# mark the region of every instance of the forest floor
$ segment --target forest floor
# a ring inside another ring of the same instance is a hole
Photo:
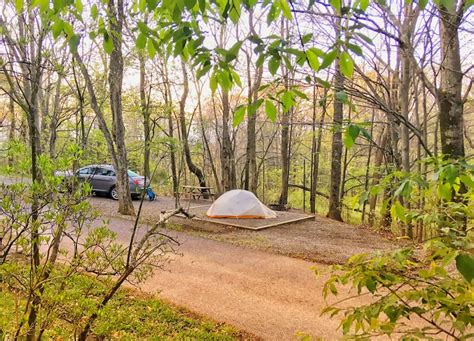
[[[215,224],[211,222],[193,220],[177,217],[172,218],[167,228],[192,235],[242,246],[263,251],[324,264],[338,264],[342,263],[353,254],[364,253],[371,253],[378,250],[388,250],[402,244],[402,241],[394,240],[391,234],[375,231],[365,227],[360,227],[339,222],[317,215],[314,220],[298,222],[256,231]],[[141,222],[151,224],[157,221],[159,213],[163,210],[174,208],[174,198],[164,197],[159,197],[155,202],[144,201],[141,214]],[[117,217],[117,202],[107,198],[99,197],[92,197],[90,202],[106,216]],[[190,206],[209,204],[209,201],[191,201]],[[134,204],[137,212],[140,201],[135,200]],[[186,208],[188,203],[184,202],[182,206]],[[121,217],[128,219],[134,219],[130,217]]]

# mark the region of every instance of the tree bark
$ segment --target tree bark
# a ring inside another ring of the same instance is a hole
[[[438,91],[439,121],[439,126],[441,138],[441,150],[444,156],[449,158],[458,159],[465,156],[464,137],[462,86],[463,73],[461,67],[460,48],[458,31],[462,18],[464,1],[460,1],[457,10],[455,1],[453,1],[452,7],[448,8],[442,4],[439,7],[440,29],[441,54],[440,77],[441,79]]]
[[[188,75],[184,61],[181,62],[183,77],[183,92],[180,100],[179,107],[179,116],[180,126],[182,134],[182,140],[186,163],[190,172],[194,174],[198,179],[200,187],[207,187],[205,177],[202,171],[198,166],[193,163],[191,154],[189,146],[188,135],[188,130],[186,126],[185,107],[186,102],[189,91]],[[202,191],[204,198],[208,198],[208,189],[203,189]]]
[[[282,110],[281,127],[281,143],[280,147],[281,163],[281,172],[282,170],[281,179],[281,191],[279,201],[279,206],[284,207],[288,204],[289,182],[290,160],[289,150],[290,142],[290,132],[289,128],[290,122],[290,111],[293,110],[292,107],[289,111]],[[289,71],[282,62],[282,69],[285,89],[287,90],[290,88]],[[282,16],[281,27],[281,35],[289,38],[289,33],[288,24],[286,20]]]
[[[56,159],[56,149],[57,131],[59,122],[61,90],[61,85],[62,77],[59,75],[57,80],[54,99],[53,103],[52,114],[50,123],[49,128],[50,133],[49,140],[49,153],[51,159]]]
[[[316,203],[317,185],[319,173],[319,163],[321,146],[322,138],[322,129],[326,113],[327,94],[327,90],[324,91],[322,100],[323,102],[323,106],[321,117],[318,123],[318,134],[316,138],[316,96],[316,85],[314,85],[313,90],[313,121],[312,132],[312,148],[311,146],[312,154],[312,173],[311,177],[310,200],[310,210],[312,214],[316,213]]]
[[[140,99],[140,107],[143,119],[144,135],[144,164],[143,168],[144,176],[148,179],[150,179],[150,141],[150,114],[146,97],[145,67],[145,59],[142,53],[140,51],[138,57],[139,61],[140,79],[139,87]]]
[[[118,213],[125,215],[135,215],[134,208],[131,197],[129,182],[127,159],[127,153],[125,143],[125,131],[122,108],[122,87],[124,68],[122,50],[122,42],[123,24],[125,19],[124,12],[124,5],[123,0],[109,0],[108,4],[109,14],[109,24],[113,33],[111,35],[114,46],[110,55],[109,70],[109,78],[108,78],[110,94],[110,105],[113,119],[112,134],[114,137],[116,148],[116,155],[114,167],[116,172],[117,180],[116,184],[119,197],[119,202]]]
[[[226,90],[222,90],[222,132],[221,157],[221,172],[222,188],[225,192],[236,188],[236,178],[234,158],[229,128],[230,111],[229,98],[229,92]]]
[[[246,152],[245,175],[244,188],[254,193],[257,193],[258,181],[257,163],[256,154],[256,124],[257,114],[256,112],[252,114],[248,113],[247,128],[247,145]],[[253,85],[250,72],[251,64],[251,51],[247,55],[247,67],[248,89],[248,104],[250,105],[256,103],[258,96],[258,90],[261,83],[263,72],[263,66],[257,67],[255,72]],[[249,27],[251,32],[256,35],[253,19],[253,11],[249,11]]]
[[[343,103],[335,97],[334,101],[333,126],[334,131],[332,138],[331,172],[329,204],[329,210],[327,216],[332,219],[342,221],[340,196],[341,182],[341,161],[343,145],[342,140],[343,107]],[[337,58],[335,64],[335,74],[334,79],[335,89],[335,93],[342,91],[344,87],[344,78],[340,71],[339,58]],[[336,40],[340,39],[341,33],[341,20],[339,17],[336,21]]]
[[[15,107],[13,99],[10,96],[9,103],[9,108],[11,120],[10,121],[10,125],[8,141],[11,142],[15,140],[16,134],[16,120]],[[14,163],[14,159],[12,154],[9,153],[8,158],[8,163],[9,167],[12,167]]]

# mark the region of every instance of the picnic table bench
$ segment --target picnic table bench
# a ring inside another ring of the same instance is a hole
[[[212,187],[193,186],[187,185],[183,185],[182,188],[183,188],[183,192],[177,193],[177,195],[183,194],[183,197],[189,200],[194,198],[194,200],[204,198],[206,195],[210,197],[213,202],[215,195],[212,191]],[[208,193],[202,193],[206,191]]]

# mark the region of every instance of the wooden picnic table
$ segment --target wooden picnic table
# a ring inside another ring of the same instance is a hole
[[[182,186],[183,190],[183,194],[185,198],[190,199],[198,199],[203,198],[207,194],[213,201],[214,199],[214,194],[212,191],[213,187],[193,186],[188,185],[184,185]],[[205,191],[208,193],[203,193]]]

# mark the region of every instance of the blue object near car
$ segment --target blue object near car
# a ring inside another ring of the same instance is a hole
[[[89,165],[78,169],[75,173],[69,172],[57,172],[56,175],[68,178],[74,176],[80,181],[86,181],[90,183],[92,187],[92,191],[97,194],[108,194],[113,200],[118,200],[119,196],[116,187],[117,180],[114,168],[110,165]],[[146,194],[150,201],[154,200],[157,197],[150,187],[150,182],[147,180],[145,184],[145,177],[138,174],[128,169],[130,191],[133,198],[139,198],[145,189]]]

